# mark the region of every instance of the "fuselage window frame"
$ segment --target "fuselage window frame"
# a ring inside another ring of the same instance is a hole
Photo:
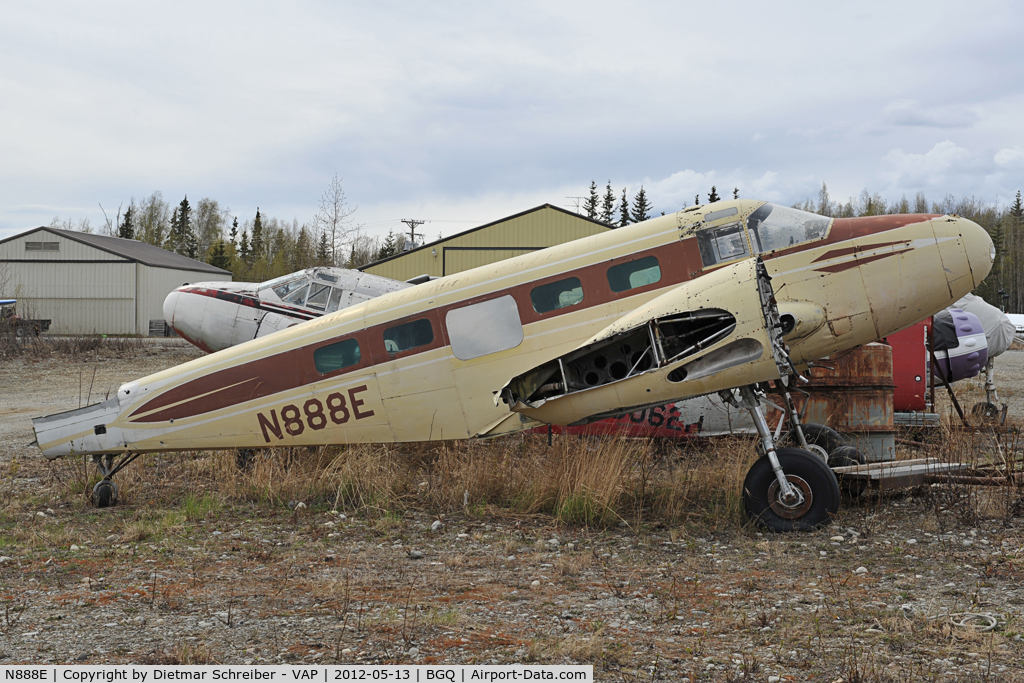
[[[544,314],[577,305],[583,302],[585,295],[580,279],[576,277],[569,277],[539,285],[531,289],[530,298],[533,311],[538,314]]]
[[[742,223],[737,222],[725,225],[708,228],[698,232],[696,238],[703,265],[706,268],[750,257],[750,249],[745,229]],[[726,247],[730,249],[723,256],[723,252]],[[737,250],[735,246],[742,246],[742,250]]]
[[[611,266],[606,270],[606,278],[613,293],[618,294],[645,287],[660,282],[662,275],[659,261],[654,255],[644,257]]]
[[[420,318],[395,325],[384,330],[382,337],[385,351],[392,356],[433,343],[435,336],[432,323],[429,318]]]
[[[319,374],[326,375],[346,368],[350,368],[359,365],[362,359],[361,349],[358,340],[353,336],[315,349],[313,353],[314,367]]]

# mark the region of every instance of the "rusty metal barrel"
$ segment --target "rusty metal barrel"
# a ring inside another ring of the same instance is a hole
[[[799,383],[798,388],[807,392],[807,396],[794,395],[797,405],[802,409],[804,422],[826,424],[844,436],[871,462],[885,461],[894,459],[895,435],[893,399],[894,390],[891,348],[885,344],[871,343],[815,362],[810,371],[810,383]]]

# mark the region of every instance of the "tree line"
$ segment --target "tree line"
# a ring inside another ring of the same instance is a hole
[[[613,191],[611,181],[608,181],[603,195],[599,195],[596,183],[593,179],[589,188],[588,195],[584,196],[581,206],[583,214],[592,220],[596,220],[615,228],[645,221],[651,218],[653,208],[642,184],[630,203],[627,192],[624,186],[620,197]],[[708,203],[720,201],[716,186],[713,185],[708,195]],[[733,199],[738,198],[740,190],[736,187],[733,191]],[[701,204],[699,193],[694,200],[694,204]],[[663,210],[660,215],[666,215]]]
[[[310,222],[289,221],[266,216],[257,207],[254,215],[241,219],[213,198],[203,198],[193,204],[186,195],[179,203],[171,205],[158,190],[138,202],[133,198],[110,217],[104,209],[104,224],[95,230],[87,218],[76,222],[55,217],[49,227],[97,233],[145,242],[232,272],[234,280],[259,282],[313,266],[336,266],[354,268],[377,259],[382,241],[364,234],[352,217],[357,207],[350,206],[339,178],[335,175],[320,200],[317,213]],[[397,240],[392,236],[391,249],[396,242],[400,249],[402,236]]]

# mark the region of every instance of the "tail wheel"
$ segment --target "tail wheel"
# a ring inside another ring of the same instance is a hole
[[[796,501],[788,502],[783,500],[779,484],[768,457],[761,457],[751,467],[744,482],[743,499],[747,516],[756,523],[772,531],[809,530],[829,524],[838,511],[840,500],[840,492],[837,479],[829,467],[820,457],[801,449],[785,448],[776,451],[781,466],[789,482],[799,494]]]

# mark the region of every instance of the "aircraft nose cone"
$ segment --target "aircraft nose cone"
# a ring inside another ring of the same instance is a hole
[[[163,304],[163,314],[165,322],[172,327],[174,326],[174,316],[176,308],[182,295],[180,291],[177,289],[167,295]]]
[[[960,218],[958,221],[975,287],[979,287],[991,270],[995,256],[995,247],[989,234],[978,224],[966,219]]]

